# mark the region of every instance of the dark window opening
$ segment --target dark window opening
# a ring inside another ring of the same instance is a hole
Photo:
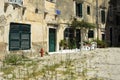
[[[82,17],[82,3],[76,3],[76,16],[81,17]]]
[[[109,16],[112,17],[113,15],[113,8],[114,7],[110,6],[109,11]]]
[[[38,13],[38,8],[36,8],[35,11],[35,13]]]
[[[102,40],[105,41],[105,34],[102,34]]]
[[[105,23],[105,11],[103,10],[101,10],[101,22],[104,23]]]
[[[110,28],[110,34],[109,32],[110,36],[110,46],[112,46],[113,42],[112,44],[113,40],[112,37],[113,39],[113,34],[112,36],[113,32],[113,30],[114,29]]]
[[[30,31],[30,25],[28,24],[12,23],[10,25],[9,39],[9,50],[27,50],[31,48],[30,42],[31,44],[31,37],[30,39],[31,35],[30,37],[31,31],[30,33],[31,29]]]
[[[55,0],[46,0],[50,2],[55,2]]]
[[[120,34],[118,37],[118,42],[120,42]]]
[[[94,38],[94,31],[93,30],[89,30],[88,33],[88,38]]]
[[[120,16],[117,15],[116,18],[116,24],[119,25],[120,25],[120,21],[119,23],[120,19]]]
[[[87,14],[90,15],[90,6],[87,6]]]

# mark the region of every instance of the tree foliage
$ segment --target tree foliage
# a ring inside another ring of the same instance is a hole
[[[71,27],[75,29],[78,28],[83,28],[88,29],[95,28],[95,24],[90,23],[83,20],[81,21],[79,21],[75,19],[72,21]]]
[[[73,19],[72,24],[71,22],[71,26],[74,30],[74,39],[76,39],[75,36],[76,38],[75,34],[76,36],[76,29],[79,28],[81,29],[81,50],[83,46],[83,37],[82,39],[85,28],[86,29],[91,29],[95,28],[95,25],[91,23],[84,21],[85,20],[80,21],[76,19]]]

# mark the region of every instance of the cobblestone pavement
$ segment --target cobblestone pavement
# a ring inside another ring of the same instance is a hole
[[[72,54],[71,52],[70,56],[72,60],[72,58],[74,59],[78,59],[78,61],[81,60],[81,59],[84,54],[87,58],[86,57],[87,61],[86,59],[87,63],[87,67],[91,69],[91,68],[95,70],[89,72],[88,70],[88,76],[99,77],[105,80],[120,80],[120,48],[100,48],[102,49],[98,49],[90,51],[83,51],[76,54]],[[80,64],[75,63],[76,65],[76,66]],[[63,58],[65,58],[65,56],[66,55],[61,55],[64,56]],[[58,54],[57,56],[59,56]]]
[[[120,80],[120,48],[103,48],[105,49],[100,48],[102,49],[97,49],[89,51],[76,52],[70,53],[64,54],[66,53],[59,53],[51,54],[47,56],[41,57],[37,57],[37,56],[31,59],[35,62],[37,62],[37,65],[30,65],[29,63],[29,67],[22,66],[16,67],[15,68],[12,72],[16,72],[14,73],[7,74],[7,79],[4,80],[9,80],[13,77],[9,78],[8,77],[12,74],[16,75],[16,78],[13,78],[15,80],[21,80],[20,78],[22,75],[28,76],[31,78],[28,80],[86,80],[93,80],[90,78],[94,78],[96,77],[101,79],[99,80]],[[40,75],[38,75],[38,71],[39,72],[41,69],[46,71],[42,71],[45,75],[41,76],[41,72]],[[81,74],[83,74],[88,77],[86,78],[82,78],[83,75]],[[47,76],[48,79],[42,79],[45,77],[43,76]],[[0,80],[2,79],[2,74],[0,74]],[[52,78],[51,78],[51,74],[53,75],[55,73],[55,76],[52,76]],[[51,70],[49,70],[48,66],[51,67]],[[37,74],[37,75],[35,79],[33,79],[36,74]],[[33,74],[33,72],[35,73],[34,76],[32,75],[30,74]],[[28,62],[26,65],[28,66]],[[31,77],[30,76],[30,75],[32,76],[34,77]],[[19,75],[17,74],[18,72],[19,74]],[[45,69],[43,68],[46,67]],[[36,72],[33,71],[35,70]],[[98,79],[93,79],[96,80]],[[86,71],[87,69],[87,73]],[[61,62],[62,61],[64,62]],[[74,79],[73,78],[74,76]]]
[[[96,74],[97,77],[102,77],[106,80],[120,80],[120,48],[107,48],[105,49],[98,49],[94,51],[94,55],[96,57],[94,57],[92,62],[91,60],[91,64],[92,64],[96,67],[98,68],[98,72]]]

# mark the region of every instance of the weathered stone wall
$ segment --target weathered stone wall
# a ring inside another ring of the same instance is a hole
[[[119,17],[120,14],[118,13],[120,10],[118,6],[120,5],[120,1],[118,0],[110,0],[109,13],[107,14],[111,14],[107,16],[108,18],[107,19],[106,32],[106,36],[107,34],[106,39],[107,45],[111,47],[120,47],[120,26],[118,22],[119,22],[119,19],[120,15]],[[115,8],[117,9],[114,9]]]
[[[23,0],[23,5],[22,7],[18,6],[15,6],[11,4],[6,4],[5,5],[4,0],[1,0],[0,5],[0,42],[5,43],[7,47],[6,49],[8,50],[9,38],[9,33],[10,23],[12,22],[28,24],[31,24],[31,46],[32,46],[31,50],[34,49],[32,50],[36,49],[38,51],[39,48],[44,47],[45,51],[49,51],[48,50],[49,43],[48,45],[49,37],[49,28],[48,24],[52,24],[53,26],[51,27],[55,28],[54,25],[58,24],[57,31],[56,29],[57,33],[56,50],[60,49],[59,48],[59,44],[60,40],[64,38],[64,29],[69,25],[64,23],[70,23],[71,18],[75,15],[74,8],[74,1],[72,0],[55,0],[57,1],[56,3],[52,3],[44,0]],[[85,20],[91,22],[91,23],[95,23],[96,22],[95,19],[96,21],[95,1],[93,0],[88,0],[84,2],[83,10],[84,18]],[[86,11],[87,5],[90,5],[91,9],[91,15],[87,15]],[[56,16],[58,17],[56,18],[55,19],[56,15],[55,10],[57,9],[61,11],[61,14]],[[99,4],[103,4],[100,2],[99,2]],[[34,11],[39,10],[36,12]],[[63,24],[60,24],[58,23],[62,23]],[[38,44],[37,46],[35,45]]]
[[[74,4],[73,0],[57,0],[56,5],[56,9],[60,10],[61,12],[60,16],[59,14],[58,17],[58,22],[60,23],[58,28],[57,29],[57,50],[59,50],[60,46],[59,48],[59,44],[60,40],[64,39],[64,31],[67,26],[68,28],[68,23],[70,23],[72,18],[74,15]]]
[[[35,48],[37,46],[32,45],[32,42],[39,43],[40,47],[45,47],[45,50],[47,50],[47,44],[46,46],[47,40],[47,33],[46,35],[47,31],[46,24],[44,18],[44,0],[24,0],[23,5],[22,7],[18,6],[15,6],[11,4],[6,4],[5,5],[4,0],[1,0],[0,7],[1,7],[0,10],[0,40],[1,44],[4,44],[5,42],[6,46],[3,46],[7,51],[9,47],[8,43],[9,45],[9,33],[10,23],[13,22],[17,23],[30,24],[31,26],[31,46],[32,46],[31,50]],[[38,13],[35,13],[35,9],[37,8],[38,9]],[[42,46],[42,42],[44,42],[45,46]],[[0,49],[0,52],[1,50],[3,49]],[[23,12],[24,9],[24,14]],[[5,12],[4,10],[5,8]],[[1,48],[3,47],[0,47]]]
[[[73,0],[57,0],[56,4],[56,8],[61,11],[61,15],[58,17],[64,21],[65,20],[70,20],[71,18],[74,14],[74,8],[73,4],[74,6]]]

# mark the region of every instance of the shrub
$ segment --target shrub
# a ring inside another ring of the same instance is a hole
[[[4,71],[4,74],[11,74],[12,72],[15,68],[11,66],[6,66],[8,67],[3,67],[2,70],[3,73]]]
[[[59,44],[60,46],[61,47],[66,48],[67,46],[67,41],[65,40],[61,40]]]
[[[47,55],[49,55],[49,53],[47,52],[44,53]]]
[[[83,41],[83,45],[90,45],[92,43],[89,41]]]
[[[95,40],[96,43],[97,41],[97,47],[99,48],[103,48],[107,47],[107,43],[106,45],[105,41],[99,40]]]
[[[66,42],[65,40],[61,40],[59,44],[61,47],[65,47],[64,46]]]

